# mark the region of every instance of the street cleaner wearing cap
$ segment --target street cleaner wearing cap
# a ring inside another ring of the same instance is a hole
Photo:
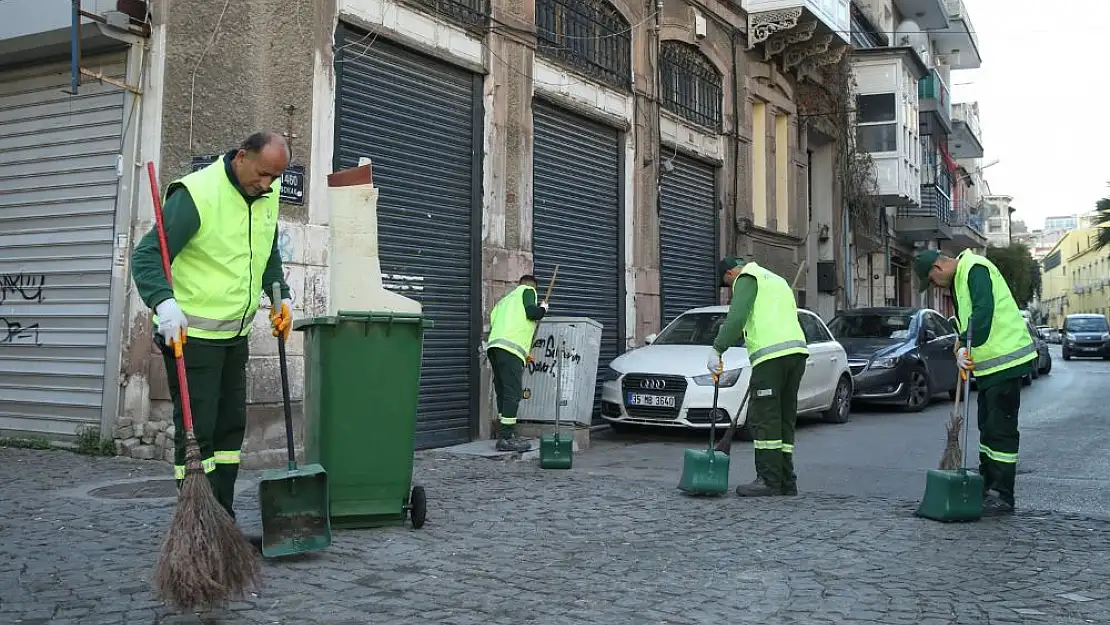
[[[487,343],[487,355],[491,364],[499,418],[499,433],[495,448],[499,451],[524,452],[530,450],[530,442],[516,436],[517,412],[522,395],[523,371],[528,359],[537,322],[542,319],[548,308],[547,302],[537,303],[537,282],[534,276],[527,274],[519,279],[518,286],[499,300],[490,313],[490,332]]]
[[[791,287],[783,278],[757,264],[736,256],[728,256],[719,263],[721,286],[733,289],[730,310],[717,335],[707,366],[710,372],[719,375],[727,368],[722,354],[743,337],[752,368],[749,383],[750,392],[748,417],[754,440],[756,479],[751,483],[738,486],[735,494],[746,497],[797,495],[797,486],[793,460],[798,393],[809,353],[803,331],[798,320],[796,301]]]
[[[957,323],[959,332],[956,353],[957,364],[962,370],[973,371],[978,392],[978,413],[980,472],[984,480],[984,512],[1012,513],[1015,503],[1015,484],[1019,442],[1018,418],[1022,377],[1032,373],[1037,354],[1023,317],[1002,275],[989,259],[965,249],[955,259],[935,250],[924,250],[916,255],[914,265],[921,292],[931,284],[951,289],[955,303]],[[969,352],[967,341],[969,318],[971,322],[972,342]]]

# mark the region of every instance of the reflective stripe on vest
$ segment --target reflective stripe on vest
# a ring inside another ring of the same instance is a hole
[[[200,220],[199,230],[175,257],[171,266],[174,296],[189,322],[188,337],[220,339],[249,335],[262,293],[269,288],[262,284],[262,277],[271,253],[276,232],[279,201],[280,179],[274,180],[271,193],[255,200],[250,206],[226,175],[225,155],[205,168],[187,175],[171,184],[185,186],[195,204]]]
[[[742,274],[751,276],[757,280],[757,294],[744,330],[746,347],[750,363],[754,366],[767,360],[792,354],[808,355],[807,343],[798,318],[798,314],[793,292],[788,283],[779,276],[753,262],[745,264]],[[732,286],[735,294],[736,284],[735,280]]]
[[[1037,357],[1036,350],[1026,324],[1005,280],[994,264],[988,258],[966,251],[959,254],[954,281],[958,310],[958,320],[961,330],[966,331],[972,311],[972,302],[968,279],[971,269],[976,266],[984,266],[988,271],[991,279],[994,310],[990,333],[985,343],[970,349],[976,376],[987,376],[1033,360]]]
[[[527,290],[535,293],[535,289],[527,285],[519,285],[496,304],[490,314],[491,329],[486,348],[495,347],[503,349],[526,361],[529,353],[535,326],[535,322],[528,320],[524,305],[524,294]]]

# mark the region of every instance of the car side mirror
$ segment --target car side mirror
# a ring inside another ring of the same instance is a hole
[[[922,334],[922,342],[928,343],[937,339],[937,336],[934,331],[926,329]]]
[[[644,338],[645,345],[651,345],[656,339],[658,335],[655,333],[651,333]]]
[[[953,328],[957,328],[958,326],[957,320],[955,316],[952,316],[947,319],[949,323]]]

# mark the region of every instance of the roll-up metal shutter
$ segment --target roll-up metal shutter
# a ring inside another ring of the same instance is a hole
[[[663,175],[659,215],[663,324],[669,323],[680,314],[692,308],[718,304],[717,253],[715,168],[678,153],[673,159],[674,170]]]
[[[474,222],[480,208],[481,123],[476,75],[377,38],[367,47],[364,33],[342,28],[335,62],[337,79],[335,169],[356,166],[360,157],[371,158],[375,183],[380,189],[378,212],[380,259],[385,285],[422,303],[424,314],[434,322],[434,328],[425,332],[416,441],[417,448],[430,448],[470,441],[473,415],[477,414],[475,362],[482,321],[474,315],[481,281],[474,264],[477,258]]]
[[[69,88],[69,66],[60,64],[0,73],[0,430],[39,434],[50,438],[72,436],[84,426],[100,426],[102,418],[118,182],[117,168],[122,145],[124,92],[115,86],[89,81],[75,97],[62,91]],[[85,59],[84,63],[120,80],[125,75],[125,54]],[[118,371],[107,378],[115,382]]]
[[[552,315],[589,317],[603,324],[598,367],[603,370],[620,352],[621,314],[623,310],[620,253],[620,144],[617,130],[553,106],[537,99],[533,106],[534,129],[533,232],[534,266],[542,292],[556,265],[559,271],[551,302]],[[595,395],[595,414],[600,405],[602,375],[599,375]]]

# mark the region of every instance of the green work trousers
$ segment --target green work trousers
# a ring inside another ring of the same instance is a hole
[[[194,432],[200,451],[203,466],[217,500],[234,519],[234,489],[240,462],[240,454],[246,427],[246,368],[249,356],[248,339],[244,337],[228,341],[187,340],[183,347]],[[160,336],[156,335],[156,342],[162,351],[174,408],[173,415],[175,431],[175,476],[181,484],[185,470],[185,432],[175,360]]]
[[[487,350],[487,355],[491,364],[498,412],[500,421],[503,425],[515,425],[518,409],[522,396],[522,385],[524,362],[514,354],[498,347],[492,347]]]
[[[752,369],[750,381],[750,392],[748,417],[753,438],[756,474],[771,488],[785,490],[796,486],[793,458],[797,412],[797,401],[799,388],[805,369],[807,356],[800,354],[790,354],[761,362]]]
[[[1018,425],[1018,416],[1020,405],[1021,377],[1014,377],[980,389],[978,393],[978,426],[980,433],[979,455],[980,461],[980,473],[983,477],[985,490],[994,489],[1009,505],[1014,505],[1016,472],[1020,436]]]

